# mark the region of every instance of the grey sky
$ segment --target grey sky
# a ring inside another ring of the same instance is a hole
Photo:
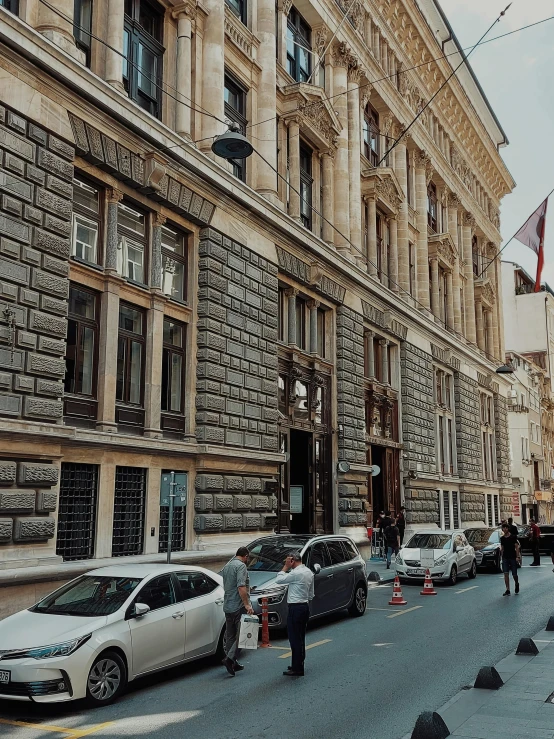
[[[554,19],[534,28],[528,29],[477,48],[470,57],[471,64],[510,142],[509,146],[500,151],[517,184],[512,194],[504,199],[501,212],[503,237],[506,242],[519,228],[554,186],[554,157],[553,132],[554,110],[554,87],[552,83],[552,70],[554,66]],[[470,46],[476,42],[510,0],[439,0],[463,47]],[[554,15],[554,0],[515,0],[506,15],[489,34],[489,38]],[[554,193],[549,202],[546,226],[544,279],[554,288]],[[518,241],[513,241],[503,253],[503,258],[520,263],[534,277],[536,269],[536,256]]]

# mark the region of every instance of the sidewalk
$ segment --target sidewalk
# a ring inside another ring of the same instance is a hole
[[[366,572],[368,575],[373,572],[378,574],[380,578],[378,582],[384,583],[393,581],[396,575],[396,571],[394,567],[394,561],[392,562],[390,570],[386,568],[386,561],[383,560],[370,559],[366,561]],[[373,578],[369,582],[376,582]]]
[[[469,689],[461,691],[437,711],[443,718],[452,736],[467,739],[521,739],[526,736],[535,739],[554,739],[554,631],[540,631],[532,638],[540,653],[534,656],[510,654],[495,666],[505,684],[498,690]],[[404,739],[412,738],[410,732]]]

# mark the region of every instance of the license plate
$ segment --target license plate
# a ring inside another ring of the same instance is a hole
[[[425,569],[421,568],[418,568],[414,569],[408,569],[407,572],[408,575],[425,575],[426,571]]]
[[[8,684],[10,681],[11,672],[9,671],[4,670],[0,670],[0,684]]]

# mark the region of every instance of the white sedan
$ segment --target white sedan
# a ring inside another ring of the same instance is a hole
[[[95,570],[72,581],[48,596],[31,608],[13,615],[0,622],[0,698],[47,703],[87,698],[93,705],[104,705],[116,699],[129,681],[149,673],[221,652],[224,626],[222,577],[208,570],[191,566],[145,564],[113,566]]]
[[[466,574],[471,579],[476,578],[477,570],[475,552],[467,540],[462,530],[450,530],[446,531],[434,529],[414,533],[408,542],[401,549],[396,557],[395,566],[397,574],[401,580],[408,581],[412,579],[423,579],[428,567],[432,579],[445,581],[452,585],[456,583],[459,574]],[[423,564],[421,558],[425,556],[430,558],[433,564]]]

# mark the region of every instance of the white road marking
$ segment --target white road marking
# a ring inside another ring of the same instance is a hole
[[[392,610],[400,611],[401,609],[382,608],[368,607],[365,609],[367,610],[384,611],[389,612]]]
[[[332,641],[331,639],[325,639],[320,641],[319,641],[306,646],[306,651],[313,648],[318,646],[323,645]],[[292,656],[292,653],[293,652],[289,651],[284,654],[280,655],[278,658],[283,659],[288,658]]]
[[[378,647],[385,647],[392,646],[395,644],[393,643],[376,643],[371,646]]]
[[[456,594],[459,594],[464,593],[470,591],[479,587],[480,586],[472,586],[467,588],[455,591]]]
[[[414,606],[414,607],[407,609],[399,611],[388,616],[387,618],[393,618],[414,611],[423,607],[424,606]]]

